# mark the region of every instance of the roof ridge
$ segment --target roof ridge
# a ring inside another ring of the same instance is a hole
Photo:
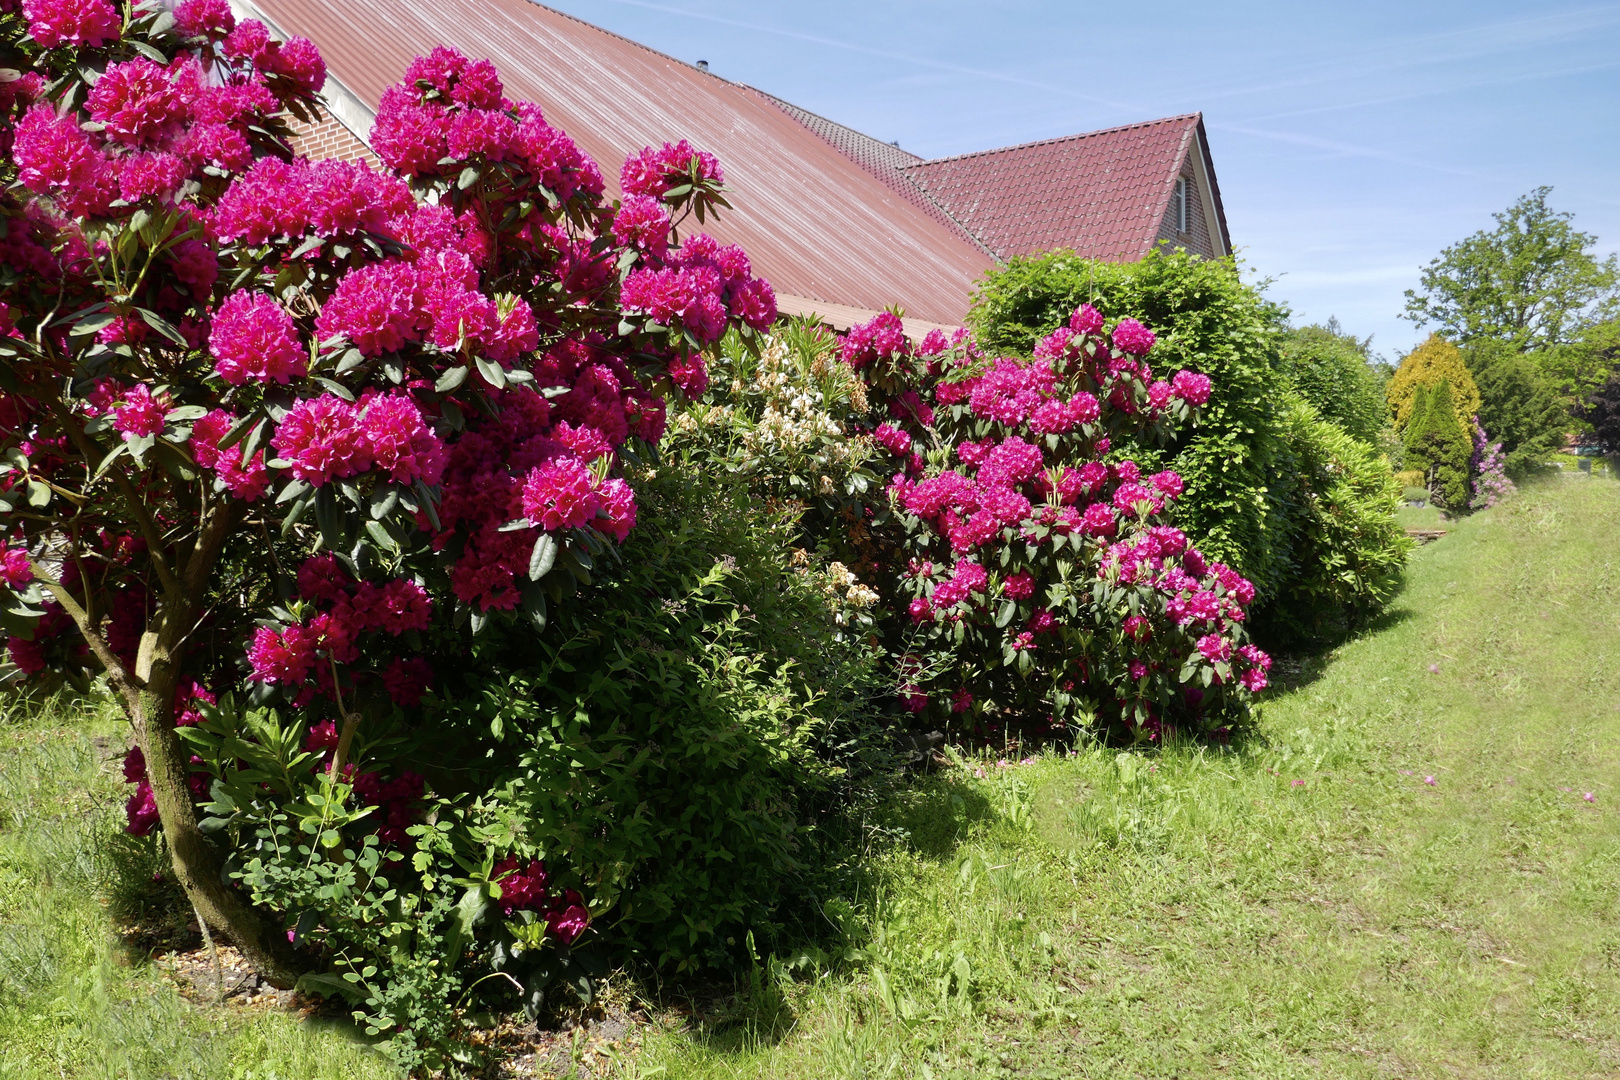
[[[915,159],[914,164],[923,164],[926,160],[891,143],[885,144],[876,138],[754,87],[748,86],[755,92],[816,138],[903,197],[909,192],[920,200],[919,208],[931,207],[937,214],[939,223],[951,229],[958,238],[970,244],[995,261],[1001,261],[983,240],[909,173],[910,166],[895,165],[891,166],[878,162],[877,167],[850,153],[802,120],[800,113],[887,149],[895,149]],[[904,185],[905,191],[896,190],[895,185]]]
[[[907,171],[930,165],[1078,140],[1134,129],[1181,121],[1202,120],[1201,111],[1116,126],[1063,136],[1054,137],[1001,147],[924,160],[912,165],[902,167]]]
[[[870,141],[901,152],[921,163],[927,160],[899,146],[897,142],[885,142],[847,125],[781,98],[767,91],[754,87],[750,87],[779,106],[785,106],[807,114],[828,124]]]

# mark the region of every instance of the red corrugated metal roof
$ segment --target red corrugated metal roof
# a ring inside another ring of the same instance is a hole
[[[920,319],[943,324],[961,323],[975,279],[994,262],[988,255],[749,87],[734,84],[528,0],[342,0],[254,0],[254,5],[283,32],[310,37],[321,48],[333,77],[371,109],[414,57],[440,44],[495,62],[510,98],[534,101],[599,163],[615,192],[619,166],[628,152],[684,137],[721,158],[734,208],[711,231],[719,239],[744,245],[759,272],[784,293],[836,305],[873,310],[895,302]]]
[[[925,160],[890,143],[885,143],[797,106],[760,91],[764,97],[835,148],[960,238],[991,255],[989,250],[919,186],[905,171],[909,167],[922,164]]]
[[[1131,262],[1144,256],[1153,244],[1182,164],[1200,124],[1200,115],[1193,114],[904,166],[902,171],[1001,260],[1058,248],[1072,248],[1085,257]]]

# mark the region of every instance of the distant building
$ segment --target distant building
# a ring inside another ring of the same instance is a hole
[[[371,156],[366,143],[383,89],[398,80],[412,58],[442,44],[495,63],[511,98],[533,101],[600,164],[613,195],[622,159],[641,147],[684,138],[721,159],[734,208],[709,230],[718,240],[742,244],[760,274],[772,281],[784,312],[821,315],[840,328],[896,303],[918,328],[962,323],[977,279],[1001,260],[1062,247],[1108,260],[1134,261],[1162,242],[1211,258],[1230,254],[1231,246],[1201,115],[1193,114],[929,161],[778,99],[527,0],[233,0],[240,13],[264,20],[279,36],[307,36],[320,47],[330,70],[325,96],[332,116],[300,140],[308,155],[355,159]]]

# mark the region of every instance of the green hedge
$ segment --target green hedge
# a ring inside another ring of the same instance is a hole
[[[1319,335],[1287,330],[1287,310],[1241,279],[1236,263],[1159,250],[1135,264],[1089,261],[1067,251],[1014,260],[987,275],[968,320],[987,349],[1026,355],[1080,303],[1091,303],[1109,317],[1132,315],[1159,335],[1150,359],[1157,373],[1189,368],[1209,374],[1215,387],[1200,426],[1168,447],[1117,446],[1114,456],[1134,458],[1148,471],[1172,467],[1186,481],[1186,493],[1174,509],[1174,519],[1205,552],[1234,566],[1255,584],[1263,623],[1288,633],[1318,632],[1363,621],[1389,597],[1409,545],[1392,517],[1399,494],[1382,453],[1329,421],[1306,397],[1350,396],[1339,419],[1373,429],[1378,377],[1359,356],[1352,368],[1343,337],[1326,328]],[[1331,350],[1329,370],[1313,370],[1312,354]]]
[[[1287,515],[1288,457],[1278,397],[1288,386],[1279,351],[1287,313],[1241,280],[1233,260],[1201,260],[1181,252],[1155,252],[1138,263],[1120,264],[1085,260],[1068,251],[1015,260],[987,275],[968,320],[986,349],[1028,355],[1035,341],[1065,322],[1077,304],[1090,302],[1110,318],[1131,314],[1159,335],[1151,359],[1156,372],[1188,368],[1210,375],[1215,387],[1199,427],[1168,448],[1120,446],[1115,455],[1136,458],[1146,472],[1173,467],[1186,481],[1187,492],[1175,509],[1175,522],[1192,534],[1206,554],[1232,565],[1255,584],[1261,604],[1279,595],[1292,568]]]

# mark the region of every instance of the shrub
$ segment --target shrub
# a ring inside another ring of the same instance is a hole
[[[849,587],[835,568],[788,564],[792,521],[759,508],[742,483],[696,470],[665,467],[636,481],[646,516],[622,549],[623,565],[593,586],[592,603],[564,615],[542,639],[510,631],[478,640],[461,677],[446,689],[432,726],[440,734],[434,757],[469,771],[461,786],[492,799],[494,820],[523,860],[563,858],[597,913],[612,912],[600,946],[617,961],[641,960],[680,969],[736,959],[750,930],[765,944],[812,898],[839,884],[848,819],[882,790],[875,771],[885,760],[872,739],[873,700],[888,688],[863,638],[843,634],[837,616],[849,606]]]
[[[1449,380],[1442,377],[1435,385],[1417,384],[1411,405],[1410,418],[1406,426],[1406,463],[1423,471],[1433,502],[1453,513],[1465,511],[1469,503],[1469,468],[1473,448],[1472,441],[1458,418]]]
[[[411,1067],[426,1069],[466,1003],[515,935],[534,966],[526,991],[569,968],[569,949],[592,919],[561,851],[550,868],[520,868],[479,795],[458,802],[403,765],[435,690],[487,633],[545,635],[550,624],[597,603],[590,590],[639,517],[627,467],[648,458],[664,427],[664,392],[700,393],[707,378],[703,352],[728,331],[749,342],[775,318],[774,300],[741,251],[672,225],[722,206],[719,163],[683,143],[643,151],[624,164],[622,205],[607,202],[599,168],[531,105],[506,101],[492,65],[437,49],[384,94],[373,142],[388,171],[294,157],[290,122],[312,121],[325,69],[309,41],[276,42],[213,0],[118,12],[100,0],[5,8],[0,29],[20,77],[5,83],[0,308],[0,520],[12,676],[81,678],[99,668],[132,723],[130,830],[162,828],[177,876],[204,919],[229,935],[267,979],[343,992]]]
[[[1610,376],[1608,381],[1590,394],[1581,406],[1578,415],[1580,419],[1591,426],[1596,441],[1606,454],[1620,454],[1620,374]]]
[[[936,331],[914,351],[891,314],[850,330],[842,355],[867,384],[869,400],[888,418],[871,435],[897,465],[889,490],[907,563],[891,563],[912,628],[900,638],[899,693],[909,711],[962,721],[1093,727],[1108,737],[1127,742],[1157,738],[1171,726],[1211,733],[1243,720],[1251,695],[1265,687],[1270,658],[1245,641],[1244,623],[1254,586],[1227,565],[1205,559],[1181,531],[1153,521],[1183,491],[1182,479],[1169,469],[1150,476],[1111,449],[1115,440],[1158,441],[1195,417],[1212,395],[1210,378],[1188,369],[1156,381],[1147,360],[1155,335],[1135,319],[1122,317],[1105,335],[1102,315],[1083,304],[1065,326],[1040,340],[1033,361],[989,360],[967,339],[950,346]]]
[[[1297,391],[1316,411],[1321,418],[1338,425],[1346,433],[1374,445],[1389,422],[1381,379],[1371,366],[1366,343],[1342,332],[1334,319],[1325,326],[1308,326],[1292,329],[1284,335],[1280,351],[1282,370],[1287,373]]]
[[[1265,612],[1266,629],[1310,636],[1332,636],[1365,624],[1396,594],[1411,543],[1394,516],[1403,488],[1379,451],[1320,416],[1309,402],[1295,398],[1284,406],[1296,477],[1293,549],[1296,563],[1276,603]],[[1415,488],[1418,497],[1427,497],[1426,490]]]
[[[752,495],[772,508],[800,515],[802,536],[809,545],[864,518],[867,507],[883,503],[883,480],[873,470],[881,455],[861,426],[870,408],[861,379],[838,359],[839,338],[816,324],[790,319],[775,329],[764,349],[754,351],[734,332],[722,341],[707,391],[696,400],[674,408],[661,450],[668,459],[730,474],[747,485]]]
[[[1293,560],[1287,546],[1289,533],[1285,433],[1275,405],[1279,388],[1287,382],[1279,352],[1286,312],[1241,280],[1232,260],[1203,260],[1181,252],[1156,251],[1139,262],[1122,264],[1086,260],[1062,250],[1031,258],[1016,258],[987,275],[969,318],[983,349],[1029,355],[1037,341],[1063,325],[1077,306],[1088,302],[1109,313],[1131,313],[1157,334],[1155,357],[1161,369],[1191,368],[1209,375],[1215,387],[1197,425],[1163,447],[1125,440],[1115,449],[1135,457],[1145,472],[1173,468],[1186,482],[1186,495],[1168,514],[1172,523],[1185,530],[1210,557],[1227,563],[1253,582],[1261,604],[1279,593]]]
[[[1498,443],[1505,455],[1504,468],[1508,476],[1522,476],[1545,464],[1547,457],[1560,449],[1571,418],[1552,386],[1540,375],[1532,359],[1514,352],[1506,343],[1484,340],[1470,344],[1462,353],[1482,398],[1477,420]]]
[[[1469,466],[1473,477],[1473,498],[1470,504],[1472,509],[1484,509],[1492,506],[1515,490],[1515,486],[1507,474],[1507,463],[1501,443],[1492,443],[1477,416],[1473,423],[1473,455]]]
[[[1464,361],[1461,351],[1450,342],[1436,334],[1432,334],[1403,359],[1386,386],[1386,398],[1396,429],[1408,446],[1406,432],[1416,413],[1415,400],[1418,386],[1434,387],[1442,380],[1447,380],[1452,388],[1448,393],[1454,403],[1458,425],[1466,432],[1471,417],[1479,414],[1481,406],[1480,392]]]

